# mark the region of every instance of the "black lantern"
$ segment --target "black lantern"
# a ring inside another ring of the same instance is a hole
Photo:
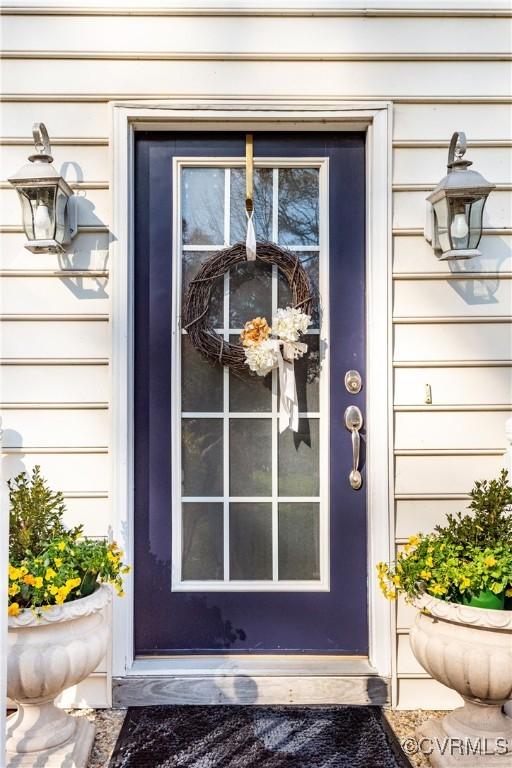
[[[25,165],[20,171],[8,180],[18,193],[22,210],[22,223],[28,241],[24,247],[35,253],[59,253],[64,251],[64,246],[69,243],[76,230],[72,232],[69,225],[69,201],[74,193],[62,176],[58,174],[52,164],[51,147],[46,127],[41,122],[33,125],[33,136],[36,153],[28,157],[30,164]]]
[[[426,199],[430,205],[425,235],[441,260],[466,259],[481,255],[478,246],[481,238],[483,211],[488,195],[495,186],[486,180],[479,172],[469,169],[470,161],[462,159],[466,151],[466,138],[464,132],[455,132],[451,139],[448,157],[448,173]]]

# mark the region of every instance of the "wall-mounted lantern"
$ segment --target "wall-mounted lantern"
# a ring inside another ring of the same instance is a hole
[[[427,220],[425,228],[425,237],[432,245],[440,260],[466,259],[481,255],[478,247],[482,233],[483,211],[488,194],[496,187],[486,180],[479,172],[469,169],[470,161],[462,159],[466,151],[466,135],[462,132],[455,132],[452,137],[448,155],[448,173],[439,183],[428,197]]]
[[[24,247],[35,253],[61,253],[76,233],[76,223],[70,228],[70,200],[74,193],[62,176],[58,174],[52,164],[51,147],[47,131],[44,123],[35,123],[32,130],[36,152],[28,158],[30,162],[8,180],[18,193],[22,210],[22,223],[28,241]]]

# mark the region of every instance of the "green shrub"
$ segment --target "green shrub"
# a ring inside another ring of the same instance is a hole
[[[94,539],[83,537],[83,525],[67,530],[63,522],[65,506],[62,494],[52,492],[41,475],[39,467],[35,467],[30,478],[25,474],[21,474],[8,482],[10,496],[9,571],[8,602],[8,614],[15,617],[23,608],[29,608],[37,612],[45,610],[51,606],[78,599],[92,593],[100,582],[113,584],[119,596],[123,595],[123,575],[129,572],[129,567],[122,562],[123,554],[115,542],[109,543],[103,538]]]
[[[377,567],[381,589],[388,599],[394,599],[402,592],[410,601],[424,592],[451,602],[463,602],[465,595],[477,595],[487,590],[497,595],[512,596],[512,488],[508,483],[508,473],[504,469],[497,480],[476,482],[471,493],[470,514],[447,515],[447,525],[436,527],[434,533],[426,535],[420,533],[411,537],[399,553],[395,564],[379,563]]]

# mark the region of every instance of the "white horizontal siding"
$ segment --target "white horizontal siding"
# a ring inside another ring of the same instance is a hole
[[[396,324],[395,329],[395,350],[394,355],[396,361],[418,360],[433,361],[441,360],[448,361],[454,360],[461,361],[512,360],[512,350],[511,323],[480,323],[476,321],[473,323],[455,324],[420,324],[416,325]]]
[[[428,184],[435,186],[446,171],[448,147],[423,147],[419,146],[409,147],[400,146],[393,151],[393,184]],[[480,146],[476,147],[469,146],[467,156],[474,164],[480,173],[497,184],[503,183],[510,184],[512,161],[512,138],[511,147],[505,147]]]
[[[67,409],[43,409],[39,410],[13,409],[4,410],[2,422],[4,449],[18,448],[22,449],[26,446],[69,448],[78,445],[85,448],[107,447],[109,442],[109,429],[108,412],[103,409]]]
[[[109,149],[107,145],[81,145],[78,138],[70,136],[76,142],[63,145],[57,144],[52,141],[52,154],[55,168],[60,172],[69,183],[78,182],[106,182],[108,178]],[[27,161],[27,155],[31,150],[30,146],[25,143],[14,144],[14,139],[7,144],[0,144],[0,167],[4,176],[3,181],[13,173],[13,169],[21,168]],[[53,140],[52,129],[52,123],[48,122],[46,126]]]
[[[470,499],[462,499],[441,499],[433,500],[418,499],[396,500],[396,538],[401,541],[418,532],[429,533],[438,525],[443,523],[447,514],[455,514],[460,511],[466,512]]]
[[[481,253],[480,257],[457,262],[443,262],[433,257],[432,249],[422,235],[410,236],[395,236],[394,241],[393,269],[396,277],[403,273],[427,273],[464,275],[471,272],[512,273],[512,236],[499,234],[500,235],[484,234],[479,246]]]
[[[14,453],[6,449],[3,464],[3,471],[6,477],[11,477],[25,470],[30,472],[35,465],[40,465],[44,475],[53,488],[72,493],[89,492],[104,492],[108,490],[110,481],[109,473],[110,469],[109,456],[104,452],[87,452],[79,447],[80,452],[52,452],[42,452],[33,449],[29,452],[18,448]],[[105,524],[103,533],[108,532]]]
[[[11,365],[2,367],[1,376],[2,387],[1,394],[3,404],[72,403],[107,403],[109,399],[109,373],[108,366],[54,365],[50,366]]]
[[[483,410],[479,412],[404,412],[395,414],[395,448],[400,449],[501,449],[506,450],[506,444],[503,425],[505,420],[512,414],[512,410],[508,412],[487,412]]]
[[[100,498],[80,497],[81,498],[67,496],[65,500],[66,508],[65,523],[70,526],[83,525],[85,535],[92,536],[102,536],[106,535],[105,522],[109,520],[111,511],[110,502],[107,497]]]
[[[108,252],[109,242],[109,235],[107,231],[99,231],[89,232],[85,230],[80,230],[65,253],[57,257],[53,254],[33,254],[23,247],[26,239],[20,228],[19,232],[1,232],[2,251],[1,270],[8,270],[36,271],[47,270],[54,272],[61,270],[86,270],[105,271],[108,267],[109,256]]]
[[[510,367],[483,367],[471,369],[469,375],[467,369],[459,368],[408,368],[396,369],[394,375],[395,384],[394,388],[395,404],[401,406],[413,405],[428,408],[425,403],[426,385],[430,384],[433,407],[442,406],[453,406],[458,407],[470,405],[474,407],[481,406],[484,412],[487,406],[510,406],[512,387],[512,362]],[[505,419],[505,413],[500,417]],[[502,429],[501,440],[504,437]]]
[[[276,95],[284,93],[304,97],[321,93],[360,96],[362,92],[372,96],[430,96],[447,97],[483,94],[488,98],[494,96],[510,98],[509,62],[427,62],[309,62],[301,67],[298,78],[297,62],[243,62],[216,61],[214,65],[208,61],[190,61],[185,65],[179,61],[88,61],[51,59],[38,62],[38,67],[44,67],[46,83],[52,83],[52,94],[124,94],[128,97],[135,94],[224,94],[228,83],[231,93],[241,95],[261,94]],[[27,60],[5,60],[3,64],[3,88],[5,93],[31,94],[34,90],[34,62]]]
[[[441,455],[406,456],[398,455],[395,461],[395,490],[397,494],[427,494],[431,493],[450,494],[465,494],[472,488],[475,480],[495,477],[498,473],[502,464],[502,457],[493,455]]]
[[[405,679],[399,676],[397,694],[398,704],[398,708],[402,710],[407,710],[420,708],[426,710],[448,710],[462,705],[464,700],[456,693],[432,679],[426,678],[420,678],[413,676]]]
[[[81,275],[68,277],[64,276],[54,277],[11,277],[2,281],[2,289],[0,293],[0,298],[3,314],[50,314],[56,312],[62,313],[99,314],[108,314],[110,303],[107,287],[108,277],[90,277]]]
[[[397,543],[418,530],[430,530],[449,513],[464,508],[474,479],[494,476],[502,462],[505,422],[512,397],[512,323],[491,321],[510,316],[512,308],[512,225],[511,158],[510,64],[496,59],[510,51],[510,27],[507,19],[475,16],[421,17],[416,4],[409,16],[386,16],[393,4],[385,6],[376,15],[308,16],[217,16],[172,15],[167,2],[163,15],[109,15],[105,6],[95,15],[68,15],[31,14],[2,17],[2,47],[7,57],[3,62],[3,95],[0,148],[1,315],[12,317],[2,326],[2,394],[5,447],[4,477],[40,463],[51,484],[66,491],[68,523],[83,522],[89,535],[105,535],[110,521],[110,465],[108,424],[110,337],[109,238],[110,206],[109,97],[219,96],[396,98],[393,117],[394,251],[394,373],[396,477],[395,523]],[[506,188],[492,193],[488,203],[480,258],[453,264],[438,261],[422,236],[426,190],[444,176],[449,138],[455,129],[465,130],[469,141],[468,157],[488,179]],[[43,120],[52,138],[56,165],[71,183],[78,182],[80,232],[63,257],[31,254],[25,249],[16,194],[2,183],[23,164],[30,149],[31,125]],[[409,652],[407,632],[415,611],[398,601],[397,701],[400,708],[455,706],[460,699],[424,675]],[[107,705],[108,676],[96,674],[67,694],[67,704]],[[432,406],[425,404],[426,384],[431,386]]]
[[[477,318],[483,314],[487,316],[506,316],[512,314],[512,281],[504,279],[476,280],[470,277],[465,279],[423,280],[396,281],[393,308],[395,316],[404,317],[414,316],[418,318],[428,317],[461,316]]]
[[[295,52],[334,53],[338,52],[441,53],[474,53],[474,39],[479,37],[479,50],[487,52],[506,52],[510,46],[509,31],[501,19],[446,18],[442,24],[435,18],[422,20],[421,35],[418,35],[418,21],[410,18],[331,18],[327,24],[324,18],[222,18],[209,17],[207,23],[196,17],[169,17],[156,20],[150,17],[104,17],[100,24],[95,17],[73,17],[65,19],[66,33],[62,35],[62,26],[51,17],[36,16],[30,26],[24,17],[8,16],[3,20],[2,47],[7,50],[54,51],[70,48],[74,51],[141,51],[145,53],[171,51],[211,53],[239,51],[284,53]]]
[[[100,320],[78,321],[61,320],[49,321],[40,319],[3,322],[2,330],[2,353],[5,358],[13,359],[40,358],[108,358],[110,354],[110,341],[108,323]],[[75,312],[81,312],[78,305]]]
[[[76,105],[71,103],[62,103],[56,96],[54,101],[46,102],[18,100],[14,102],[5,101],[2,105],[1,124],[2,138],[17,138],[26,140],[31,138],[30,128],[34,122],[44,122],[48,128],[50,136],[53,142],[61,138],[75,137],[90,140],[106,139],[109,134],[109,112],[106,104],[84,103],[77,109]],[[40,85],[40,91],[44,93],[44,77]],[[4,175],[9,176],[12,172],[9,168]]]

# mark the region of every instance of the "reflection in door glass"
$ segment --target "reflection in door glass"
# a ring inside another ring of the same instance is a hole
[[[279,170],[279,211],[278,216],[279,238],[279,244],[290,246],[303,245],[317,245],[319,241],[319,173],[317,168],[285,168]]]
[[[182,235],[184,244],[214,244],[221,245],[225,242],[223,236],[224,226],[224,183],[225,179],[224,170],[219,168],[185,168],[182,172]]]

